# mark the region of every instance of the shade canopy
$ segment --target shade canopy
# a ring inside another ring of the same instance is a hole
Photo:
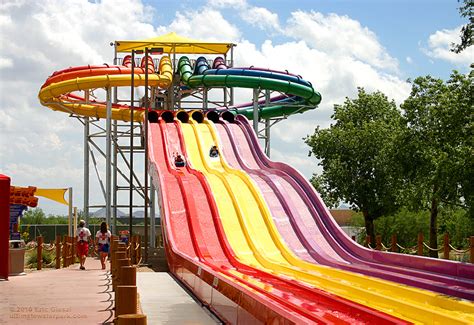
[[[230,43],[219,43],[205,42],[181,36],[173,32],[157,37],[141,40],[133,40],[115,41],[117,52],[130,52],[133,50],[143,50],[146,48],[158,48],[162,49],[162,52],[170,54],[174,53],[179,54],[225,54],[236,44]]]

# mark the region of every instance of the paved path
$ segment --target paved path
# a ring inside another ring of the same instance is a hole
[[[147,317],[148,324],[182,324],[205,325],[215,325],[217,322],[187,294],[181,286],[177,284],[173,278],[167,272],[145,273],[139,272],[137,275],[137,284],[141,305],[143,312]]]
[[[99,324],[111,322],[113,318],[113,294],[111,290],[111,282],[110,275],[101,269],[99,260],[92,258],[88,258],[85,265],[87,270],[79,270],[79,263],[64,269],[39,271],[22,276],[11,276],[8,281],[0,281],[0,324]]]

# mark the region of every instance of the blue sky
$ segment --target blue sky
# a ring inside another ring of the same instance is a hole
[[[460,16],[458,10],[460,3],[452,0],[375,0],[368,1],[342,0],[329,1],[325,0],[306,0],[290,1],[276,0],[274,1],[247,1],[252,5],[266,8],[278,14],[280,21],[284,21],[289,17],[291,12],[299,10],[306,11],[316,11],[326,14],[333,13],[347,16],[358,21],[365,27],[376,33],[378,39],[391,55],[399,60],[401,71],[406,78],[413,78],[417,76],[429,74],[442,78],[448,78],[451,71],[455,68],[465,71],[466,67],[455,65],[444,61],[432,62],[420,49],[426,47],[427,38],[435,31],[454,28],[466,22]],[[154,22],[161,25],[171,22],[174,18],[176,11],[194,10],[207,5],[207,1],[187,1],[145,1],[145,3],[155,8]],[[255,43],[261,43],[270,37],[274,43],[289,41],[284,35],[274,35],[263,33],[253,26],[244,24],[233,7],[222,10],[227,20],[239,26],[247,39]],[[408,57],[412,59],[411,63],[406,62]]]
[[[459,55],[449,52],[449,43],[459,41],[459,28],[464,23],[457,10],[460,4],[456,0],[412,1],[405,0],[393,1],[307,1],[206,0],[194,1],[100,0],[49,0],[27,1],[3,0],[0,9],[0,40],[2,48],[0,55],[0,172],[11,176],[14,185],[53,188],[74,187],[76,206],[82,209],[82,130],[79,122],[63,113],[54,112],[40,105],[37,98],[38,91],[47,77],[57,70],[79,65],[111,63],[113,54],[109,42],[116,40],[149,38],[173,31],[184,36],[208,41],[233,42],[238,44],[235,53],[236,66],[252,65],[289,71],[301,75],[315,86],[322,94],[323,100],[317,109],[293,116],[272,128],[272,159],[289,163],[308,177],[321,171],[314,157],[308,157],[309,148],[301,140],[319,126],[324,128],[330,125],[334,105],[356,95],[358,86],[370,91],[380,90],[399,104],[409,95],[410,87],[406,79],[428,74],[446,79],[454,68],[466,74],[474,57],[474,46]],[[47,200],[40,200],[40,206],[48,213],[66,214],[66,209]],[[91,204],[103,203],[99,185],[92,175]],[[236,103],[249,101],[250,93],[238,90],[236,94]],[[104,178],[104,163],[99,163],[99,170]]]

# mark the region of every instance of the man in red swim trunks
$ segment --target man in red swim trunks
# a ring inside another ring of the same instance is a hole
[[[89,242],[91,239],[91,233],[89,229],[85,227],[85,222],[84,220],[80,220],[78,229],[77,230],[77,236],[78,240],[77,245],[77,252],[79,256],[80,260],[80,268],[81,270],[85,270],[84,263],[85,265],[86,258],[88,254],[89,246]]]

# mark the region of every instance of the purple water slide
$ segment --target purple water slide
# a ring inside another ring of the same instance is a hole
[[[370,258],[361,258],[343,245],[339,237],[344,237],[348,239],[350,244],[355,245],[336,224],[336,231],[330,228],[321,219],[320,214],[308,193],[316,194],[310,184],[308,188],[301,185],[301,179],[305,181],[302,176],[286,164],[271,162],[263,153],[260,148],[253,132],[245,118],[240,117],[237,122],[238,126],[234,124],[227,124],[225,127],[236,154],[229,159],[231,163],[247,170],[260,186],[264,182],[268,183],[261,188],[264,194],[273,191],[273,198],[266,194],[270,199],[270,208],[277,206],[276,199],[280,201],[279,206],[275,212],[277,216],[276,224],[290,247],[302,258],[323,264],[353,271],[419,287],[467,299],[474,300],[474,281],[460,277],[453,277],[443,273],[424,272],[414,269],[409,269],[388,263],[376,263]],[[326,213],[326,219],[333,219],[330,215]],[[221,127],[222,139],[226,138]],[[388,255],[401,255],[399,254],[384,254]],[[266,158],[266,164],[262,163]],[[328,213],[327,208],[323,211]]]

